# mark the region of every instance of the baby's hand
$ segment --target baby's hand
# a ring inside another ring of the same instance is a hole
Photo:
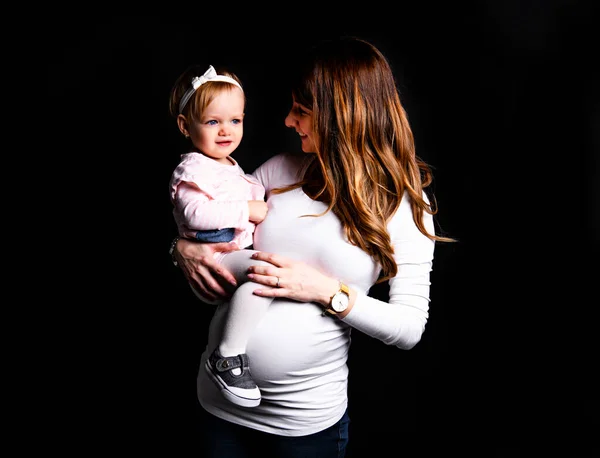
[[[249,218],[250,222],[257,224],[261,222],[265,219],[268,210],[266,202],[258,200],[252,200],[248,201],[249,211]]]

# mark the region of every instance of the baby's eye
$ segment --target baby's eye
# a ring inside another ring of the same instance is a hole
[[[241,124],[242,122],[242,120],[240,119],[235,119],[231,122],[236,125],[238,124]]]
[[[217,121],[215,120],[210,120],[205,124],[212,125],[216,125],[217,123]]]

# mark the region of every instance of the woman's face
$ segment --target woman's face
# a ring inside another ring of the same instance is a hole
[[[287,127],[295,129],[301,139],[301,147],[303,152],[308,153],[315,153],[316,149],[313,137],[312,126],[312,111],[293,100],[293,104],[291,109],[286,117],[284,122]]]

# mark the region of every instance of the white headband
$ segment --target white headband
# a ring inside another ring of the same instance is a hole
[[[203,84],[210,81],[218,81],[227,82],[235,85],[239,87],[243,92],[243,89],[239,83],[234,79],[230,77],[223,75],[218,75],[216,71],[211,64],[206,72],[202,76],[198,77],[194,77],[192,81],[192,87],[186,91],[181,100],[179,106],[179,112],[181,113],[191,97],[198,88]]]

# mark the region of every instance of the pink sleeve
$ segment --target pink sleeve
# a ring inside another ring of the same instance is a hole
[[[231,227],[239,229],[245,229],[248,225],[249,215],[248,200],[238,200],[222,201],[212,200],[203,192],[197,187],[186,182],[181,182],[177,188],[175,195],[175,211],[179,213],[180,219],[189,229],[198,230],[204,230],[219,229]]]

